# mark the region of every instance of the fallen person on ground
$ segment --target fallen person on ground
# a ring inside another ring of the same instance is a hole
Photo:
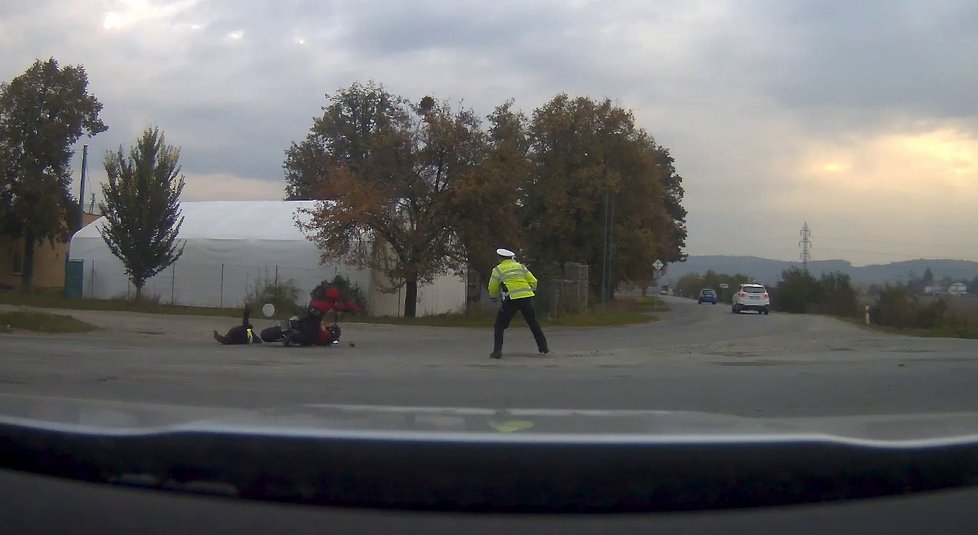
[[[214,339],[218,342],[225,345],[238,345],[254,343],[262,343],[261,337],[254,333],[253,326],[250,322],[250,307],[246,305],[243,313],[241,325],[237,325],[229,329],[226,334],[220,335],[215,329],[213,332]]]

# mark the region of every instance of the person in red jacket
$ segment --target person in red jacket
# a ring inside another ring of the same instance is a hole
[[[330,284],[322,283],[310,293],[311,299],[305,315],[299,319],[299,328],[290,333],[288,344],[307,345],[326,345],[338,343],[341,332],[339,326],[336,322],[339,313],[346,311],[357,313],[361,310],[354,301],[350,300],[343,301],[342,296],[338,288]],[[326,325],[327,319],[330,312],[334,313],[333,323]]]

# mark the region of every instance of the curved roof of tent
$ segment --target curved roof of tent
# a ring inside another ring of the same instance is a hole
[[[179,231],[178,240],[269,240],[284,241],[288,240],[307,241],[306,237],[295,224],[297,219],[307,221],[310,217],[299,210],[304,209],[313,209],[319,201],[190,201],[181,203],[181,210],[184,220]],[[104,224],[104,218],[100,218],[78,231],[73,238],[101,238],[97,229]]]

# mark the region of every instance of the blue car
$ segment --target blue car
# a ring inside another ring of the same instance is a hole
[[[704,289],[699,293],[698,300],[698,304],[703,304],[704,302],[711,303],[716,306],[717,302],[717,296],[716,292],[712,289]]]

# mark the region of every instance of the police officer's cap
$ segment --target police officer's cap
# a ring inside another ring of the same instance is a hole
[[[497,255],[504,257],[511,258],[515,257],[515,253],[514,252],[507,249],[501,248],[500,248],[496,250]]]

